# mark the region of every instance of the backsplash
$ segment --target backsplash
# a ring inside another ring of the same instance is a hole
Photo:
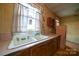
[[[0,33],[0,40],[6,40],[11,39],[12,35],[11,37],[11,33]]]

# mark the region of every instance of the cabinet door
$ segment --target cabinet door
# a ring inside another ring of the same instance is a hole
[[[34,56],[44,56],[48,55],[47,49],[48,47],[47,46],[47,42],[42,42],[44,43],[41,43],[37,45],[32,47],[31,51],[31,55]]]
[[[57,48],[57,40],[55,39],[51,39],[48,43],[48,54],[51,55],[52,55],[56,52]]]
[[[57,39],[57,49],[58,49],[62,48],[60,46],[61,40],[61,36],[59,36],[55,39]]]
[[[30,49],[26,49],[16,52],[16,56],[30,56]]]

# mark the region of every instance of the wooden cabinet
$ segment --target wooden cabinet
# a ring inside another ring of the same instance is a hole
[[[34,56],[44,56],[48,55],[48,50],[47,52],[48,45],[47,47],[47,42],[42,42],[44,43],[41,43],[37,45],[32,47],[31,51],[31,55]]]
[[[56,52],[57,48],[57,40],[55,39],[50,40],[47,44],[48,46],[48,54],[51,55],[52,55]]]
[[[30,56],[30,48],[26,49],[16,52],[16,56]]]
[[[61,37],[56,37],[58,38],[51,39],[47,41],[41,43],[37,45],[32,47],[31,50],[31,55],[34,56],[50,56],[54,54],[57,50],[58,48],[59,50],[60,43],[59,38]]]

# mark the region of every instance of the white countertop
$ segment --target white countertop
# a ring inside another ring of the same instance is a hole
[[[41,40],[28,44],[26,44],[22,46],[12,49],[8,49],[8,47],[11,41],[11,39],[5,40],[0,40],[0,57],[2,55],[6,55],[11,53],[14,52],[24,49],[29,48],[37,44],[41,43],[50,39],[52,39],[60,35],[55,34],[53,35],[47,35],[50,36],[46,39]]]

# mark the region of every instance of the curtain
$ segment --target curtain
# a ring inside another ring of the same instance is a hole
[[[14,7],[14,21],[13,21],[13,31],[15,34],[16,32],[25,32],[26,30],[25,30],[27,28],[27,13],[28,12],[27,9],[29,8],[25,7],[23,5],[20,4],[15,4],[15,7]],[[25,22],[26,22],[26,25]],[[26,10],[26,12],[25,11]],[[26,8],[26,9],[25,8]],[[25,9],[25,10],[24,9]]]
[[[17,24],[18,20],[18,15],[19,5],[17,4],[15,4],[14,9],[14,14],[13,25],[13,33],[17,32],[17,28],[18,22]]]

